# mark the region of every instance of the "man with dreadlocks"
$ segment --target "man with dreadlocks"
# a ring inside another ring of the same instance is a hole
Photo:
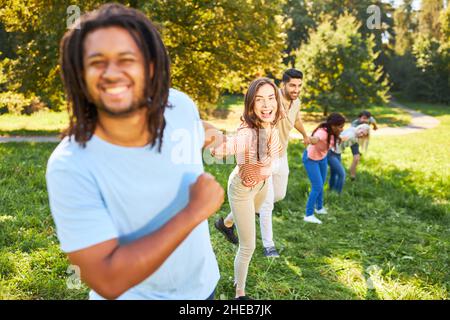
[[[212,299],[220,275],[210,241],[207,218],[219,209],[224,199],[224,191],[211,175],[203,173],[201,154],[205,139],[205,133],[194,103],[185,94],[170,88],[170,72],[168,55],[156,28],[141,12],[116,4],[108,4],[79,18],[79,27],[67,32],[61,42],[61,67],[70,113],[70,125],[64,138],[49,158],[46,175],[50,206],[62,250],[67,253],[69,260],[80,268],[81,278],[92,289],[90,299]],[[189,148],[179,148],[179,138],[184,132],[190,133],[190,141],[183,140],[183,146],[189,143]]]

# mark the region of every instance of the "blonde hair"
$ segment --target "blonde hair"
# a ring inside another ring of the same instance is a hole
[[[366,152],[368,147],[370,136],[370,125],[366,124],[361,124],[356,127],[356,135],[358,139],[358,142],[364,152]],[[364,137],[358,137],[358,132],[362,132],[364,133]]]

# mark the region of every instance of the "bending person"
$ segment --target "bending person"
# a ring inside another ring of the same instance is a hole
[[[228,185],[228,197],[232,216],[237,228],[239,246],[234,263],[234,275],[236,290],[236,299],[243,300],[249,299],[245,292],[246,281],[249,266],[256,244],[255,212],[259,210],[266,196],[268,188],[268,180],[272,172],[272,162],[281,155],[282,149],[279,139],[278,132],[275,126],[280,116],[281,111],[278,91],[274,83],[269,78],[260,78],[251,83],[245,97],[245,106],[244,113],[241,119],[242,123],[235,136],[226,138],[211,148],[211,153],[214,157],[221,158],[232,154],[236,155],[237,165],[229,176]]]
[[[339,136],[343,129],[345,122],[345,118],[338,113],[333,113],[327,118],[326,122],[321,123],[313,132],[310,140],[311,144],[304,151],[302,159],[309,179],[311,183],[311,190],[306,205],[306,215],[303,220],[306,222],[321,224],[321,220],[314,216],[314,212],[321,214],[327,214],[327,210],[323,205],[323,191],[327,173],[327,154],[330,148],[340,141]]]
[[[376,121],[369,111],[362,111],[358,116],[358,118],[353,121],[352,122],[352,127],[356,127],[362,124],[365,124],[372,125],[374,130],[378,129]],[[351,146],[351,148],[353,156],[353,160],[351,165],[350,168],[350,177],[353,182],[356,178],[356,169],[359,163],[361,156],[359,147],[359,143],[356,143]],[[366,140],[366,143],[365,150],[367,150],[367,146],[368,140]]]
[[[305,145],[309,145],[309,138],[304,128],[300,112],[300,101],[299,97],[303,79],[303,73],[295,69],[289,69],[284,72],[282,80],[282,86],[280,90],[281,102],[281,106],[283,110],[281,119],[277,123],[276,128],[278,129],[280,137],[280,141],[283,148],[282,154],[280,158],[274,160],[272,167],[272,174],[268,181],[268,191],[263,203],[259,209],[261,237],[263,244],[263,254],[267,257],[279,257],[273,238],[272,214],[274,207],[274,203],[285,198],[288,182],[289,171],[287,151],[290,131],[294,128],[298,130],[303,136],[303,141]],[[231,213],[228,217],[216,220],[215,227],[224,234],[227,240],[233,243],[237,244],[237,239],[234,233],[233,220]]]
[[[341,142],[336,145],[336,147],[332,147],[329,151],[327,156],[328,162],[330,169],[330,173],[329,186],[330,190],[335,191],[338,193],[342,192],[345,181],[345,170],[341,160],[341,155],[345,149],[345,148],[354,146],[356,144],[362,145],[363,147],[367,147],[367,143],[369,138],[370,130],[370,126],[367,124],[362,124],[355,127],[351,127],[345,130],[340,134]]]

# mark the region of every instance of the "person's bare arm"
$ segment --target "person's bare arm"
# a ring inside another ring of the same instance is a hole
[[[219,130],[211,124],[205,121],[202,121],[205,133],[205,141],[203,147],[204,148],[208,147],[212,148],[219,145],[223,143],[223,142],[226,138],[224,134]]]
[[[80,269],[82,279],[91,288],[105,298],[115,299],[132,287],[138,284],[154,273],[189,234],[198,225],[219,209],[224,200],[224,190],[212,175],[205,173],[200,176],[190,188],[190,199],[188,205],[158,230],[129,244],[120,245],[116,238],[78,251],[68,253],[68,257],[72,264],[77,265]]]
[[[310,140],[309,136],[307,134],[302,121],[301,116],[299,111],[294,126],[302,135],[303,137],[303,142],[305,146],[312,142]]]
[[[208,148],[212,156],[219,159],[227,156],[236,155],[242,152],[246,152],[251,142],[251,138],[252,134],[249,132],[250,128],[239,130],[239,132],[233,135],[229,136],[224,135],[224,134],[212,125],[207,122],[203,121],[203,125],[205,130],[205,142],[203,148]]]
[[[309,140],[312,145],[313,145],[317,144],[320,140],[320,138],[316,136],[312,136],[308,138],[310,139]]]

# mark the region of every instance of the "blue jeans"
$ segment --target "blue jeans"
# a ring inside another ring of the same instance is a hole
[[[330,150],[327,155],[328,163],[330,170],[329,188],[339,193],[342,192],[345,180],[345,170],[341,162],[341,154],[336,153]]]
[[[310,216],[314,214],[314,205],[319,211],[323,206],[323,191],[327,173],[327,156],[321,160],[312,160],[308,158],[307,154],[307,150],[305,149],[302,160],[308,176],[312,186],[312,189],[309,195],[306,206],[306,216]]]

